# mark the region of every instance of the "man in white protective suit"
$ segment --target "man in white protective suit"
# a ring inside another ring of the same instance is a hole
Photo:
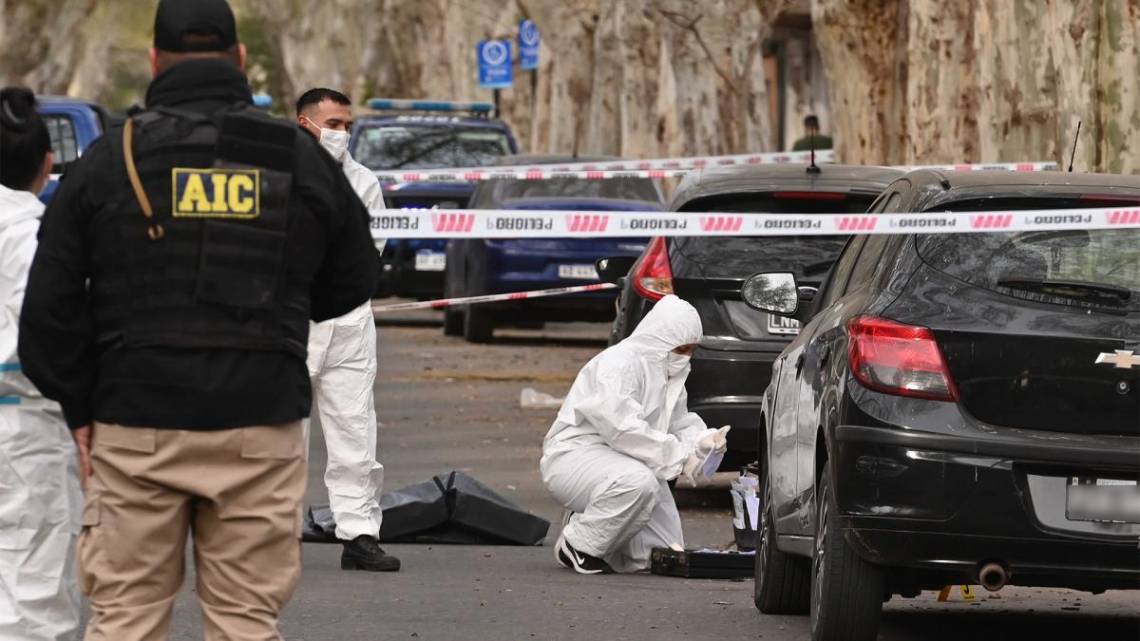
[[[44,398],[22,372],[17,353],[19,316],[29,271],[37,245],[36,237],[44,207],[37,197],[51,175],[52,159],[48,130],[36,111],[34,94],[23,88],[0,89],[0,343],[0,640],[57,641],[73,639],[79,622],[79,593],[75,570],[75,546],[82,510],[77,451],[58,404]]]
[[[709,429],[698,415],[688,410],[685,382],[690,370],[689,358],[703,336],[699,314],[690,304],[670,294],[657,303],[628,338],[593,358],[580,372],[545,439],[540,467],[545,488],[569,511],[555,549],[557,563],[583,574],[638,571],[648,569],[653,547],[684,546],[681,522],[668,482],[682,475],[690,479],[714,474],[727,449],[726,435],[730,428]]]
[[[370,300],[345,316],[311,325],[308,347],[308,366],[327,451],[327,464],[324,477],[336,526],[336,536],[344,545],[340,567],[347,570],[399,571],[401,562],[378,546],[378,536],[383,516],[378,501],[383,481],[383,467],[377,460],[377,423],[373,391],[377,369],[376,331]],[[317,88],[304,92],[296,104],[298,124],[317,139],[341,166],[350,183],[373,217],[385,208],[381,188],[374,173],[353,159],[347,150],[352,122],[351,101],[343,94],[332,89]],[[382,251],[385,240],[376,238],[378,252]]]

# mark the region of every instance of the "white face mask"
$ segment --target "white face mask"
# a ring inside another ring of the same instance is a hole
[[[348,132],[322,128],[319,142],[338,162],[343,162],[347,154],[347,148],[350,136]]]
[[[320,132],[319,141],[322,147],[339,162],[343,162],[347,153],[347,148],[350,136],[349,132],[337,130],[317,127],[316,123],[306,117],[306,118],[313,127],[318,128]]]
[[[684,373],[689,366],[691,356],[678,354],[671,352],[667,356],[667,361],[668,373],[670,377],[674,377]]]

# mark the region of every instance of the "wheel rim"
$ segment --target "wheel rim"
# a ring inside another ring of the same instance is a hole
[[[811,622],[813,630],[817,627],[818,619],[818,612],[823,596],[824,574],[824,559],[826,543],[828,532],[829,496],[824,485],[823,492],[816,497],[820,504],[818,515],[817,530],[813,560],[812,600],[811,604],[812,610]]]

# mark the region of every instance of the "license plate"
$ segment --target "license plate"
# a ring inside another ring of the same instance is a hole
[[[416,254],[415,259],[415,271],[430,271],[435,272],[444,271],[446,267],[446,254],[437,252],[421,251]]]
[[[567,279],[588,280],[597,280],[598,276],[594,265],[559,265],[558,270],[558,274],[559,278]]]
[[[770,314],[768,315],[767,330],[768,334],[773,335],[798,335],[801,326],[798,320],[786,317]]]
[[[1136,481],[1128,480],[1097,478],[1071,478],[1067,491],[1066,515],[1069,520],[1126,523],[1140,523],[1140,487]]]

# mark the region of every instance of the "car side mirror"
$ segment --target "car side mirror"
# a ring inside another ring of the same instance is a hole
[[[614,257],[606,257],[599,259],[595,262],[595,269],[601,281],[614,284],[618,284],[621,279],[628,275],[633,266],[637,262],[637,257],[627,256],[618,256]]]
[[[754,309],[776,315],[788,317],[794,317],[799,309],[806,306],[801,304],[799,291],[794,274],[789,272],[774,272],[770,273],[758,273],[746,279],[741,290],[741,296],[745,303]]]

